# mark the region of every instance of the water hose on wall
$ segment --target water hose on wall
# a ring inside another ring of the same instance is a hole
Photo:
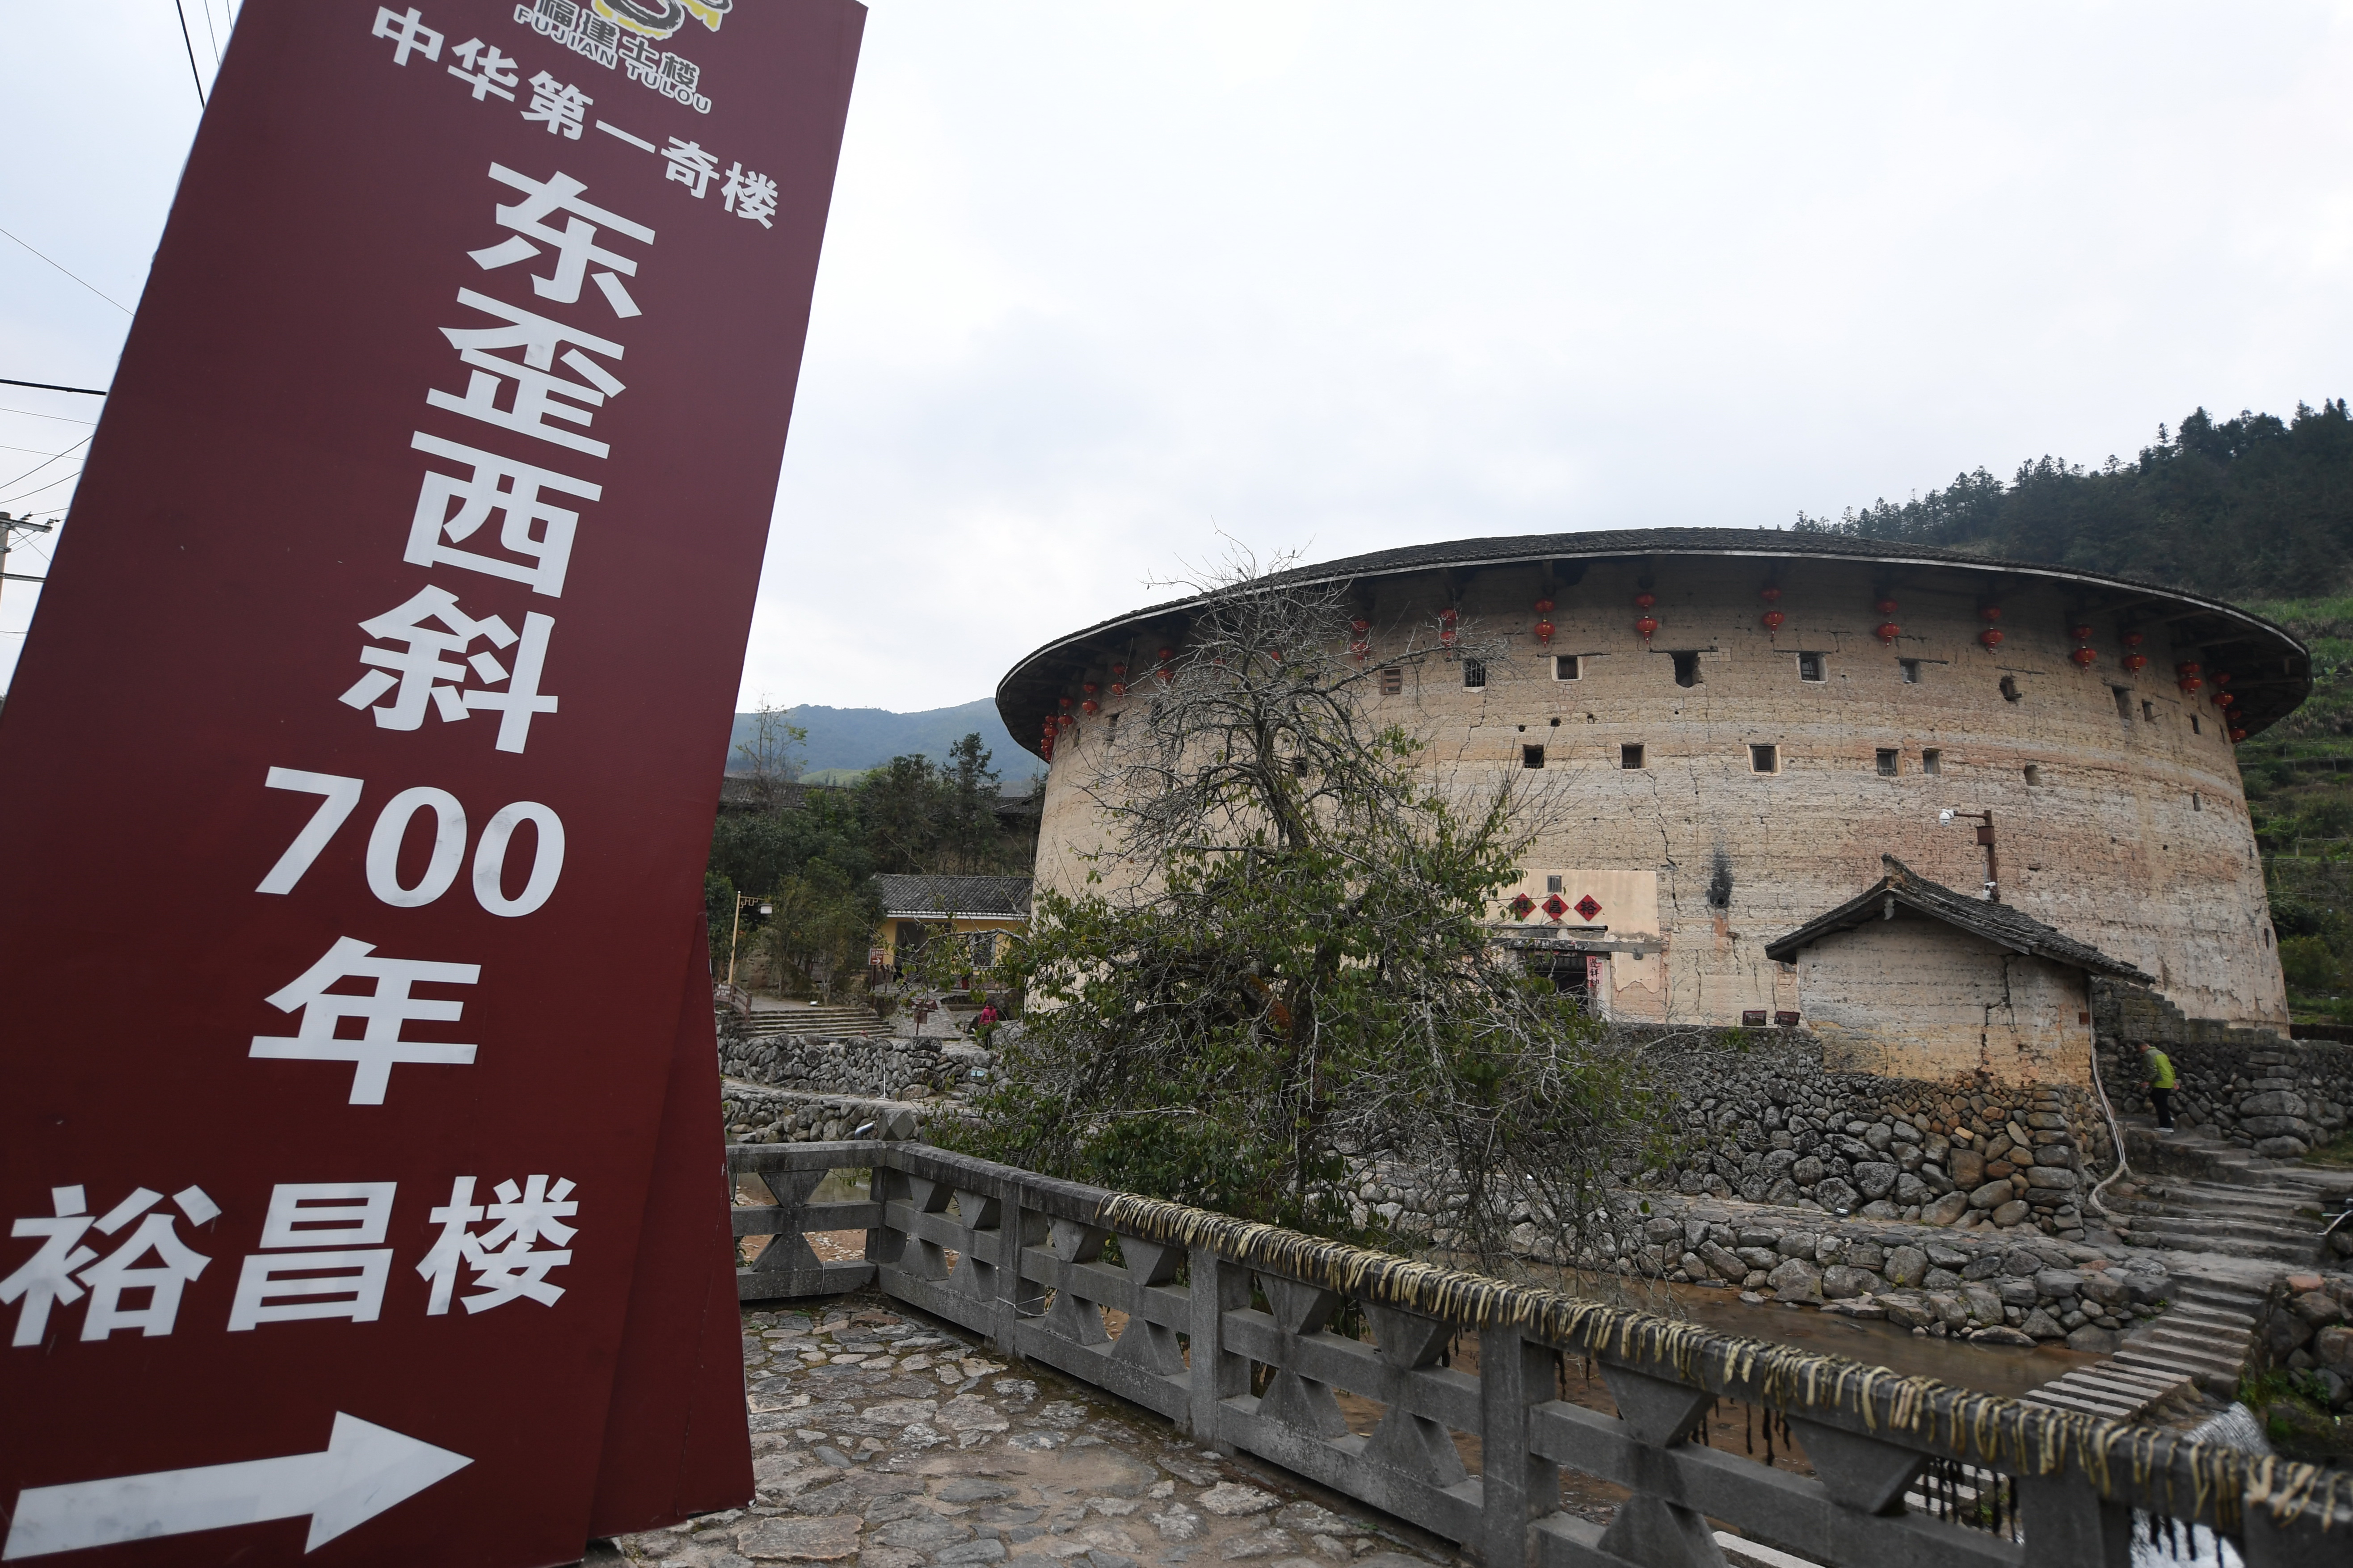
[[[2101,1192],[2126,1174],[2129,1169],[2125,1144],[2117,1121],[2105,1093],[2100,1071],[2096,1035],[2090,1049],[2092,1078],[2096,1096],[2110,1131],[2117,1163],[2116,1170],[2094,1187],[2088,1195],[2087,1206],[2104,1218],[2114,1218],[2100,1200]]]

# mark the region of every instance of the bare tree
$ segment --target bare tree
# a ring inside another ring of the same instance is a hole
[[[775,812],[788,804],[791,785],[797,782],[802,771],[802,749],[807,742],[807,730],[789,722],[790,709],[778,706],[764,695],[754,715],[752,733],[734,748],[756,805],[764,812]]]
[[[1435,1241],[1496,1268],[1516,1249],[1597,1265],[1625,1253],[1638,1205],[1617,1183],[1643,1160],[1650,1135],[1645,1058],[1608,1048],[1597,1024],[1494,945],[1497,900],[1556,803],[1517,770],[1436,771],[1408,731],[1377,719],[1367,627],[1342,586],[1303,584],[1280,560],[1263,571],[1245,555],[1201,580],[1183,647],[1143,679],[1114,723],[1098,718],[1078,733],[1080,775],[1112,831],[1078,897],[1041,892],[1033,928],[1004,966],[1031,999],[1026,1034],[972,1143],[1006,1158],[1264,1219],[1391,1242]],[[1453,616],[1383,629],[1383,666],[1448,672],[1465,656],[1504,664],[1509,647]],[[1416,1187],[1431,1232],[1387,1225],[1365,1195],[1374,1182]]]

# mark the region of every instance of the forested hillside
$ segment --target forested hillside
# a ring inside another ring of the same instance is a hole
[[[2299,1018],[2353,1022],[2353,420],[2341,398],[2315,408],[2299,405],[2291,419],[2247,412],[2218,423],[2201,407],[2127,462],[2115,458],[2094,468],[2047,457],[2021,465],[2007,483],[1982,468],[1904,504],[1881,500],[1833,521],[1799,514],[1798,529],[1937,545],[1996,556],[2152,578],[2231,600],[2285,626],[2313,648],[2316,690],[2297,712],[2237,749],[2265,868],[2292,1000]]]
[[[1799,531],[1841,532],[2153,578],[2236,601],[2328,595],[2353,589],[2353,421],[2342,398],[2314,408],[2300,404],[2290,419],[2246,412],[2219,423],[2200,407],[2128,461],[2113,457],[2094,468],[2050,456],[2022,463],[2007,483],[1982,467],[1908,502],[1878,501],[1834,521],[1799,514]]]

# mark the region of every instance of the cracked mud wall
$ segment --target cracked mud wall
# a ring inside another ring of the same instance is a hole
[[[2126,674],[2115,616],[2099,618],[2096,665],[2075,668],[2067,627],[2080,617],[2060,584],[1954,569],[1815,559],[1664,557],[1593,562],[1574,585],[1557,587],[1548,647],[1530,632],[1546,572],[1533,564],[1366,579],[1358,584],[1376,664],[1450,601],[1460,606],[1466,637],[1503,637],[1510,656],[1489,659],[1484,686],[1464,689],[1457,664],[1409,669],[1400,694],[1375,700],[1375,716],[1423,736],[1433,772],[1465,792],[1509,769],[1545,792],[1553,817],[1526,866],[1647,877],[1655,883],[1657,951],[1609,960],[1613,987],[1623,978],[1627,1015],[1678,1023],[1736,1024],[1744,1011],[1798,1006],[1796,972],[1764,958],[1764,945],[1877,880],[1883,852],[1951,887],[1974,892],[1984,878],[1984,856],[1967,824],[1939,825],[1939,809],[1994,813],[2006,902],[2160,979],[2160,990],[2190,1016],[2284,1026],[2285,1002],[2251,826],[2232,749],[2214,709],[2179,691],[2170,671],[2197,649],[2170,647],[2164,621],[2140,623],[2148,668]],[[1045,885],[1077,888],[1102,829],[1076,782],[1102,716],[1084,720],[1064,738],[1049,774],[1037,874]],[[1978,644],[1981,595],[2000,588],[2005,641],[1991,652]],[[1873,634],[1880,597],[1896,598],[1902,636],[1890,647]],[[1648,589],[1660,626],[1647,645],[1634,631],[1633,595]],[[1768,579],[1785,624],[1769,635],[1759,619]],[[1555,679],[1555,656],[1577,656],[1578,679]],[[1673,653],[1691,653],[1694,685],[1678,685]],[[1820,681],[1800,679],[1799,654],[1821,655]],[[1754,772],[1755,745],[1774,747],[1775,772]],[[1542,773],[1521,767],[1528,745],[1545,748]],[[1627,745],[1643,747],[1643,767],[1620,766]],[[1880,751],[1894,752],[1894,774],[1879,772]]]

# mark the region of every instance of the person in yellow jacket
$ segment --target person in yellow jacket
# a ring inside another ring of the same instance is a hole
[[[2148,1080],[2149,1098],[2160,1130],[2174,1131],[2171,1100],[2177,1081],[2175,1070],[2168,1056],[2145,1040],[2137,1043]]]

